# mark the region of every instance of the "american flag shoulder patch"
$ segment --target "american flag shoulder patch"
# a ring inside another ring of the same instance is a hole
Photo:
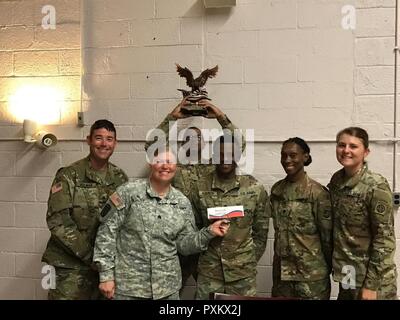
[[[114,192],[110,197],[110,199],[117,209],[120,210],[125,207],[125,205],[123,201],[117,192]]]
[[[57,182],[59,183],[54,184],[51,189],[51,193],[54,194],[62,190],[62,184],[61,182]]]

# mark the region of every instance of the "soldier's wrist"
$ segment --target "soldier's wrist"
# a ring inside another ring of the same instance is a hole
[[[110,270],[102,271],[99,274],[99,281],[102,282],[110,281],[114,281],[114,269],[108,269]]]
[[[228,126],[231,122],[227,116],[225,116],[227,115],[223,113],[219,115],[218,114],[216,118],[219,123],[223,128]]]
[[[207,238],[211,240],[212,238],[216,237],[216,235],[212,230],[212,225],[210,225],[206,227],[205,230]]]

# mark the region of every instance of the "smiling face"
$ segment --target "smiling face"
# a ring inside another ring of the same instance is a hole
[[[309,159],[309,154],[304,152],[300,146],[292,142],[288,142],[290,143],[286,143],[282,146],[281,153],[281,164],[287,175],[290,180],[296,180],[297,177],[301,176],[304,172],[304,163]]]
[[[159,184],[169,184],[175,176],[177,166],[175,157],[173,153],[169,151],[161,152],[155,157],[150,165],[151,170],[150,174],[150,178],[152,182]]]
[[[337,142],[336,151],[336,156],[339,163],[344,167],[346,171],[351,172],[357,172],[363,166],[365,158],[369,155],[369,149],[365,147],[363,142],[360,138],[344,133],[339,138]]]
[[[90,160],[97,162],[105,162],[110,158],[114,151],[117,142],[116,141],[115,132],[109,131],[105,128],[101,128],[93,130],[92,135],[87,137],[87,143],[90,149]]]

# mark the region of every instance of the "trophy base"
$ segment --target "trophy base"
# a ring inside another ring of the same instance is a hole
[[[201,106],[199,106],[195,104],[190,104],[182,107],[181,110],[184,114],[194,116],[204,116],[208,114],[207,109]]]

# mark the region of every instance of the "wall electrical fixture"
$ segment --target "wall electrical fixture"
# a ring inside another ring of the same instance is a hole
[[[65,102],[66,98],[63,88],[54,87],[49,84],[45,85],[35,84],[25,84],[15,89],[15,91],[9,98],[9,106],[11,114],[13,114],[16,120],[21,122],[25,119],[33,120],[39,124],[56,124],[60,122],[61,116],[61,112],[65,110]]]
[[[42,131],[37,131],[37,124],[34,120],[25,119],[23,123],[24,141],[28,143],[34,143],[39,146],[43,148],[48,148],[53,146],[57,144],[57,138],[54,134],[41,130]]]
[[[219,8],[228,7],[232,7],[236,6],[236,0],[203,0],[205,8]]]
[[[399,207],[400,205],[400,193],[398,192],[394,192],[393,195],[393,204],[395,207]]]

